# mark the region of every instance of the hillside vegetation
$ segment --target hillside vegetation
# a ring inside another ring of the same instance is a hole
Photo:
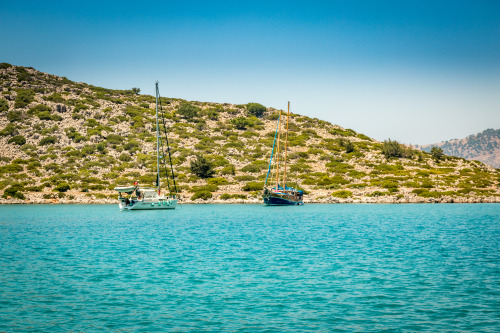
[[[463,139],[456,139],[429,145],[418,146],[418,148],[428,152],[434,147],[440,147],[446,155],[461,157],[471,160],[477,160],[490,165],[496,168],[500,168],[500,130],[489,129],[477,134],[471,135]]]
[[[153,185],[156,177],[155,136],[155,97],[139,94],[139,89],[113,90],[76,82],[28,68],[1,63],[0,68],[0,202],[116,202],[114,187],[139,181],[140,185]],[[431,154],[413,149],[393,141],[377,142],[364,135],[318,119],[291,113],[289,128],[288,173],[289,185],[298,186],[306,191],[305,202],[500,202],[499,171],[482,163],[443,155],[435,151]],[[254,103],[240,105],[190,101],[162,97],[163,110],[172,150],[172,156],[178,184],[184,202],[261,202],[260,193],[267,171],[279,111]]]

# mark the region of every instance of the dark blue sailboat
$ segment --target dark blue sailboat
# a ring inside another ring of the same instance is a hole
[[[286,167],[288,143],[288,135],[289,113],[290,103],[288,102],[287,124],[285,146],[284,168],[283,177],[283,186],[279,185],[280,166],[279,162],[280,138],[281,133],[280,129],[281,111],[278,120],[269,166],[263,191],[263,197],[264,203],[268,206],[300,205],[303,205],[303,191],[290,187],[286,186]],[[267,185],[270,173],[271,173],[273,157],[276,148],[276,185],[272,188],[268,188]]]

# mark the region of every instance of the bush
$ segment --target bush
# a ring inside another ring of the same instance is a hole
[[[25,144],[26,143],[26,139],[21,135],[18,135],[13,137],[8,140],[8,143],[13,143],[20,146]]]
[[[0,166],[0,174],[9,174],[18,173],[24,171],[24,169],[21,165],[15,164],[8,164],[10,165]]]
[[[208,179],[207,183],[209,184],[220,185],[224,185],[229,183],[225,178],[219,177],[218,178],[214,178]]]
[[[183,116],[188,119],[191,119],[198,116],[199,112],[201,109],[189,103],[185,102],[183,103],[182,103],[177,111],[177,113]]]
[[[231,164],[226,166],[219,172],[223,175],[235,175],[235,169],[234,165]]]
[[[198,155],[197,155],[196,159],[192,160],[190,164],[190,168],[191,172],[201,178],[208,178],[212,177],[215,173],[215,171],[211,162],[207,160],[204,156]]]
[[[0,136],[10,136],[18,134],[18,132],[17,128],[18,128],[15,124],[9,123],[4,129],[0,131]]]
[[[17,108],[23,108],[28,105],[34,100],[35,92],[31,90],[18,90],[16,98],[14,107]]]
[[[247,119],[247,118],[242,117],[238,117],[231,120],[231,123],[234,124],[237,129],[243,130],[247,128],[250,124],[250,123]]]
[[[22,112],[20,111],[11,111],[7,113],[7,119],[11,122],[17,122],[22,120],[23,119]]]
[[[247,195],[241,194],[229,194],[225,193],[221,195],[220,199],[223,200],[227,200],[232,198],[239,199],[247,199]]]
[[[7,69],[12,67],[14,65],[12,65],[8,63],[0,63],[0,69]]]
[[[62,192],[67,192],[70,188],[69,184],[67,183],[59,183],[54,189],[55,191]]]
[[[113,134],[109,134],[107,138],[106,138],[109,144],[119,144],[123,142],[123,138],[119,135]]]
[[[53,136],[49,136],[41,139],[39,143],[40,146],[54,144],[57,142],[57,138]]]
[[[132,160],[131,156],[129,154],[123,153],[119,156],[119,160],[124,162],[128,162]]]
[[[389,139],[390,140],[386,140],[383,142],[382,151],[383,155],[388,159],[392,157],[397,158],[403,157],[404,153],[404,150],[402,146],[397,141],[393,141]]]
[[[266,107],[258,103],[248,103],[246,106],[248,113],[257,117],[261,117],[264,113],[266,111]]]
[[[24,193],[20,192],[24,189],[23,188],[20,184],[15,184],[17,185],[13,185],[7,189],[6,188],[2,197],[4,198],[13,197],[11,198],[25,199]]]
[[[4,112],[9,110],[8,102],[5,99],[1,98],[0,99],[0,112]]]
[[[350,140],[342,138],[341,138],[337,141],[339,142],[339,146],[344,148],[346,153],[350,153],[354,151],[354,145]]]
[[[244,191],[259,191],[263,189],[264,183],[262,182],[248,182],[243,188]]]
[[[74,127],[69,127],[71,128],[66,129],[66,134],[68,138],[77,143],[82,141],[85,140],[85,136],[84,136],[78,132],[76,130]]]
[[[191,200],[201,199],[206,200],[212,198],[212,194],[211,192],[206,190],[202,190],[195,193],[194,194],[191,198]]]
[[[332,193],[333,198],[334,197],[343,198],[347,198],[352,196],[352,192],[347,190],[339,190],[341,191],[336,191]]]

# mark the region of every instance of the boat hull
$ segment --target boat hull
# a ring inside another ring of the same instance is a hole
[[[119,206],[121,210],[158,210],[171,209],[175,209],[177,204],[177,199],[169,199],[167,200],[144,201],[134,201],[127,205],[124,202],[120,201]]]
[[[303,202],[300,197],[300,199],[296,197],[292,197],[275,195],[269,195],[263,197],[265,205],[270,206],[288,206],[299,205],[303,205]]]

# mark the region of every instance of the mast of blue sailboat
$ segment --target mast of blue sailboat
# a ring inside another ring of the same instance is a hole
[[[287,156],[288,140],[288,136],[289,118],[290,103],[288,100],[287,124],[286,127],[286,134],[285,149],[284,168],[284,174],[283,179],[284,189],[286,192],[287,187],[286,186],[286,174]]]
[[[160,166],[159,168],[160,162],[160,158],[159,149],[160,141],[159,143],[160,137],[159,131],[158,112],[158,98],[159,94],[158,81],[155,82],[156,92],[156,129],[157,135],[156,133],[157,139],[157,186],[158,194],[160,194]]]

